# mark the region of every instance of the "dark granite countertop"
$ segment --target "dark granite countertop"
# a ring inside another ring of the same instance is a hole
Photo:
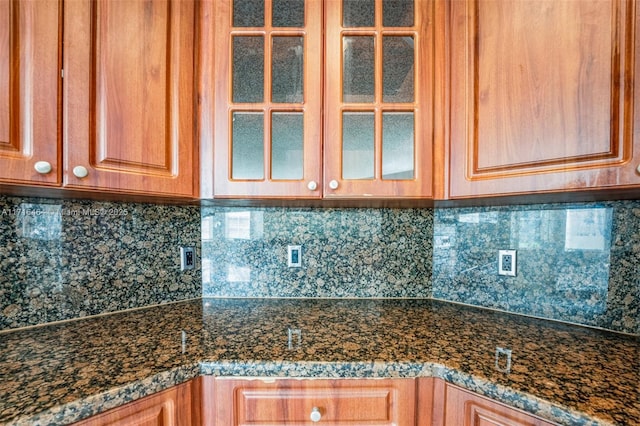
[[[640,338],[431,300],[202,299],[0,334],[0,424],[63,424],[72,422],[204,374],[253,376],[338,377],[405,377],[434,376],[562,424],[640,424]],[[495,369],[496,346],[512,350],[512,364],[510,374]],[[289,330],[300,330],[300,337],[294,332],[289,346]]]

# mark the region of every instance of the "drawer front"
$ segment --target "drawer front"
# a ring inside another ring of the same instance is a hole
[[[217,425],[245,425],[286,424],[305,425],[320,424],[343,425],[413,425],[415,420],[415,381],[411,379],[378,380],[374,379],[344,380],[294,380],[286,379],[268,382],[256,380],[217,379],[215,385]]]

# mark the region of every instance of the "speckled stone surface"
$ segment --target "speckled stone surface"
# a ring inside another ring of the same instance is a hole
[[[622,201],[615,202],[470,208],[440,209],[434,210],[434,231],[432,296],[436,298],[535,316],[588,325],[627,333],[640,335],[640,230],[640,201]],[[498,251],[502,249],[517,249],[517,277],[498,276]]]
[[[247,376],[308,377],[406,377],[435,376],[564,425],[640,425],[640,339],[629,336],[432,300],[208,299],[184,302],[0,335],[0,424],[66,424],[202,374]],[[495,369],[496,346],[512,350],[512,365],[509,374]],[[184,354],[181,339],[183,329],[187,335]],[[289,346],[289,328],[294,332]]]
[[[174,301],[202,297],[201,269],[180,272],[179,246],[188,245],[200,248],[200,208],[192,206],[165,206],[134,203],[33,199],[0,196],[0,330],[21,327]]]
[[[0,197],[0,329],[14,328],[204,296],[215,297],[430,297],[586,325],[640,335],[640,205],[640,201],[447,209],[330,209],[197,207]],[[198,269],[184,273],[179,271],[178,246],[193,245],[199,250],[202,241],[202,272]],[[518,276],[512,277],[497,276],[497,250],[506,248],[518,250]],[[302,244],[302,268],[287,268],[286,257],[288,244]]]
[[[429,297],[431,293],[431,279],[433,211],[426,209],[346,209],[236,208],[202,207],[203,297]],[[302,245],[302,268],[287,267],[287,245]]]
[[[67,424],[159,391],[197,376],[200,372],[198,364],[202,357],[202,302],[198,300],[120,313],[0,334],[0,424],[33,425]],[[182,330],[186,332],[184,348],[182,344]]]

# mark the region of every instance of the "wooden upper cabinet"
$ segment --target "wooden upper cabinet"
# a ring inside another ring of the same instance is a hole
[[[202,2],[202,36],[200,50],[202,73],[200,80],[200,130],[203,159],[215,158],[214,171],[202,169],[202,197],[271,198],[429,198],[432,194],[434,2],[430,0],[237,0]]]
[[[321,198],[321,122],[322,2],[314,0],[221,0],[201,3],[202,35],[200,46],[201,79],[200,133],[203,146],[202,157],[210,162],[215,155],[214,172],[202,166],[202,196],[256,198]],[[214,154],[206,146],[214,143]]]
[[[430,198],[432,194],[434,49],[434,2],[430,0],[330,0],[325,2],[325,31],[324,198]]]
[[[61,3],[56,0],[26,1],[0,0],[0,182],[27,184],[59,185],[61,181],[60,158],[60,141],[58,129],[59,105],[58,99],[60,39],[59,22]],[[33,168],[39,162],[40,173]]]
[[[551,1],[529,0],[469,0],[450,2],[450,108],[450,121],[448,178],[450,198],[614,187],[640,184],[636,168],[640,163],[640,137],[633,141],[634,116],[633,101],[635,27],[637,22],[635,2],[630,0],[565,0]]]
[[[63,132],[65,152],[64,186],[74,188],[92,188],[122,192],[192,197],[197,194],[197,145],[194,139],[194,60],[195,2],[190,0],[143,0],[93,1],[75,0],[64,3],[64,24]]]

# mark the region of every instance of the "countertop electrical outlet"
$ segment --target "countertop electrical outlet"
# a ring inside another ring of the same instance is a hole
[[[516,250],[499,250],[498,259],[498,274],[508,276],[516,276],[517,256]]]

